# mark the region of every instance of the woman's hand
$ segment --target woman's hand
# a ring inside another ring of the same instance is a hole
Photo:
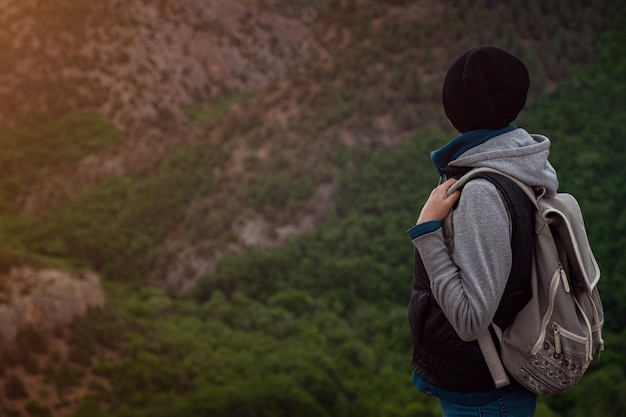
[[[448,195],[448,191],[457,180],[452,178],[441,184],[432,191],[428,199],[424,205],[417,220],[417,224],[423,223],[429,221],[443,221],[452,209],[460,196],[460,190],[456,190],[452,194]]]

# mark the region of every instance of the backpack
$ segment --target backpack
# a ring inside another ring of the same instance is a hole
[[[596,352],[604,348],[602,333],[604,314],[599,293],[596,286],[600,277],[600,272],[588,240],[581,210],[575,198],[568,193],[558,193],[554,196],[544,196],[546,190],[533,188],[499,171],[489,168],[474,168],[456,182],[450,192],[461,187],[478,174],[491,172],[500,175],[516,183],[531,200],[536,208],[534,250],[532,257],[532,298],[517,315],[512,324],[503,331],[492,323],[489,330],[477,340],[497,388],[508,385],[510,381],[506,371],[527,389],[539,395],[552,395],[564,392],[578,382],[590,364]],[[493,334],[498,342],[499,349],[495,346]],[[480,177],[493,181],[487,176]]]

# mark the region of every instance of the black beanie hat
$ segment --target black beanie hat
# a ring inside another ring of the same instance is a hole
[[[530,81],[528,72],[523,62],[513,55],[501,49],[491,46],[478,46],[467,51],[455,60],[449,69],[444,82],[442,96],[445,113],[455,128],[462,133],[470,130],[481,129],[500,129],[507,126],[514,120],[525,104]]]

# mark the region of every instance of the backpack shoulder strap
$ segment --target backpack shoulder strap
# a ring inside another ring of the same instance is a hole
[[[518,186],[521,191],[529,198],[535,208],[538,209],[538,201],[546,191],[540,190],[539,195],[536,194],[533,188],[525,184],[513,177],[500,171],[490,168],[482,167],[480,168],[474,168],[459,178],[457,182],[451,187],[449,193],[462,188],[467,182],[475,178],[483,178],[488,180],[497,187],[501,193],[507,200],[507,206],[511,206],[506,193],[501,189],[502,185],[493,174],[501,176],[511,181]],[[478,337],[477,342],[480,348],[496,388],[500,388],[510,384],[510,380],[498,352],[491,332],[488,330]],[[510,207],[507,208],[513,217],[514,214]]]
[[[478,337],[477,341],[482,353],[496,388],[500,388],[511,384],[507,374],[499,354],[497,350],[493,339],[489,330],[488,330]]]
[[[481,174],[489,174],[487,173],[497,174],[505,177],[512,181],[521,188],[537,209],[538,207],[538,200],[542,198],[545,193],[545,189],[541,188],[538,189],[538,193],[531,187],[511,176],[496,169],[485,167],[479,167],[471,170],[460,178],[448,191],[449,194],[463,187],[468,181]]]

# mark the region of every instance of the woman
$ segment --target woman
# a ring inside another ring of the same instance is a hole
[[[430,155],[441,177],[440,185],[434,189],[421,211],[416,224],[408,232],[415,249],[414,286],[409,307],[409,317],[414,343],[413,362],[413,383],[422,393],[437,396],[444,416],[533,416],[537,397],[510,378],[511,385],[496,389],[476,339],[490,328],[492,322],[505,329],[530,297],[530,266],[533,226],[530,202],[513,186],[503,190],[487,179],[477,178],[467,183],[461,191],[447,192],[459,176],[474,166],[495,168],[531,186],[541,186],[553,195],[558,187],[556,172],[548,161],[550,142],[546,137],[529,133],[511,124],[525,105],[529,84],[529,73],[522,61],[504,50],[491,46],[480,46],[466,51],[451,64],[445,79],[442,94],[444,109],[451,123],[461,134]],[[453,209],[453,247],[444,235],[441,224]]]

